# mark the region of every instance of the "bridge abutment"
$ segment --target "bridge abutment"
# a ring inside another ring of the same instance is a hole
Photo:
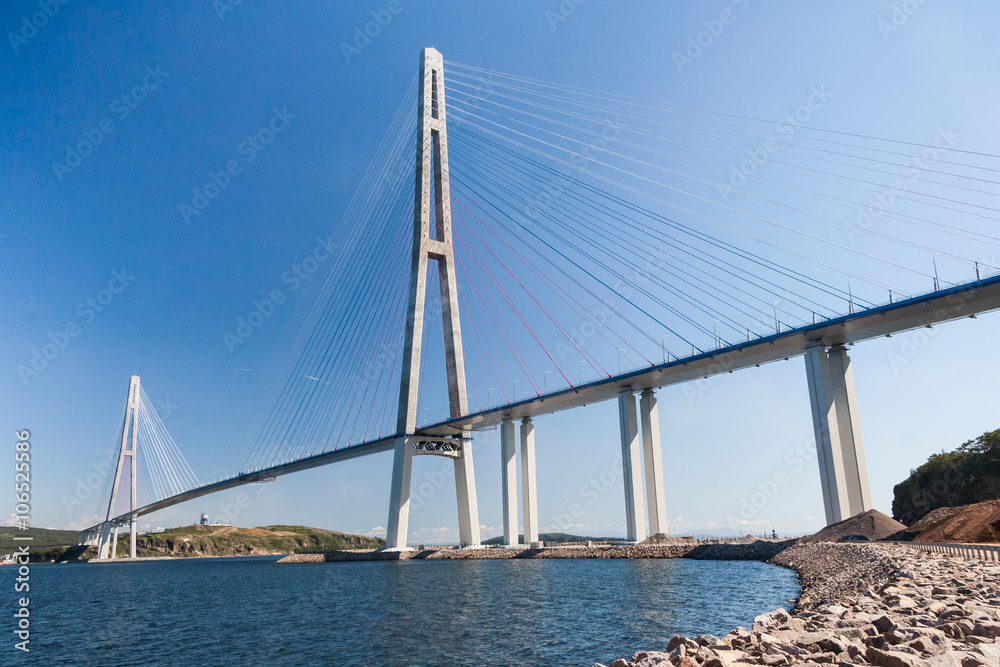
[[[828,348],[821,341],[806,346],[805,360],[821,481],[827,525],[833,524],[866,511],[872,508],[868,477],[863,448],[852,369],[846,346],[838,344]]]

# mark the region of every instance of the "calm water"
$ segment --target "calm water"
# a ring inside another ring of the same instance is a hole
[[[662,647],[674,633],[723,635],[738,625],[747,626],[757,614],[785,605],[798,594],[794,572],[757,562],[719,562],[679,560],[574,560],[383,562],[276,565],[272,559],[246,558],[106,564],[32,565],[31,576],[32,664],[168,665],[593,665],[646,648]],[[10,614],[4,612],[0,664],[13,664]],[[11,591],[15,567],[1,569],[5,589]]]

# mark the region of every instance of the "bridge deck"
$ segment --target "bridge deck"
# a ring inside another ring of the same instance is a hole
[[[807,344],[820,341],[827,345],[851,344],[1000,309],[1000,275],[873,308],[803,327],[616,376],[433,424],[418,429],[416,435],[439,436],[455,435],[497,425],[506,417],[517,419],[551,413],[616,398],[621,389],[628,387],[634,391],[664,387],[802,355]],[[393,449],[395,435],[330,452],[288,462],[188,491],[116,517],[114,521],[123,521],[206,495],[246,484],[365,455]],[[100,526],[95,526],[82,532],[95,531]]]

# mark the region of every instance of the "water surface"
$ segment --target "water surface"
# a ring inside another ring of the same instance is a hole
[[[663,648],[672,635],[710,633],[721,636],[737,626],[748,626],[755,615],[789,604],[799,592],[793,571],[757,562],[727,562],[674,559],[610,560],[490,560],[275,564],[272,558],[229,558],[105,564],[32,565],[31,576],[31,663],[125,665],[589,665],[628,655],[641,648]],[[13,650],[11,614],[3,614],[7,658]],[[14,568],[3,568],[8,590],[13,590]]]

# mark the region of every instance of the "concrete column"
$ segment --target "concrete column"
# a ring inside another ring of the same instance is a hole
[[[867,470],[863,447],[853,375],[850,358],[844,345],[836,345],[830,348],[828,356],[831,387],[837,418],[838,432],[850,512],[850,517],[872,509],[872,504]]]
[[[626,511],[627,540],[634,542],[643,541],[646,537],[642,496],[641,465],[641,455],[638,431],[635,399],[630,389],[620,390],[619,397],[620,427],[622,447],[622,458]]]
[[[858,419],[858,414],[850,361],[843,346],[834,346],[828,356],[821,342],[806,347],[806,366],[827,524],[836,523],[872,508],[870,494]]]
[[[98,545],[98,559],[105,559],[109,557],[110,544],[111,540],[111,525],[105,522],[101,527]]]
[[[828,359],[822,342],[806,347],[805,360],[820,477],[827,525],[835,523],[847,518],[849,511],[845,489],[842,484],[844,478],[842,460],[835,448],[833,434],[838,430],[836,424],[836,413],[829,389],[828,372]]]
[[[668,529],[662,465],[662,457],[657,402],[653,389],[647,389],[641,392],[640,409],[644,459],[647,508],[650,534],[667,533]]]
[[[463,440],[461,450],[461,457],[454,460],[456,487],[456,495],[458,508],[460,543],[462,547],[479,547],[481,543],[472,449],[472,442],[468,440]]]
[[[136,550],[137,528],[137,519],[133,518],[130,523],[130,535],[129,558],[132,559],[136,558]]]
[[[413,449],[406,437],[400,436],[395,439],[394,460],[390,493],[390,505],[387,526],[386,549],[391,550],[409,550],[407,545],[408,518],[410,494],[410,485],[413,453]]]
[[[529,546],[534,542],[538,542],[538,524],[537,493],[535,463],[535,447],[534,428],[531,419],[526,417],[521,422],[521,470],[523,525],[523,538],[525,545]]]
[[[112,532],[112,538],[110,544],[109,559],[116,559],[117,546],[119,535],[119,528],[115,526]]]
[[[501,483],[502,495],[503,527],[503,544],[509,546],[518,544],[518,538],[516,486],[515,433],[513,422],[508,418],[504,418],[501,427],[501,467],[502,479]]]

